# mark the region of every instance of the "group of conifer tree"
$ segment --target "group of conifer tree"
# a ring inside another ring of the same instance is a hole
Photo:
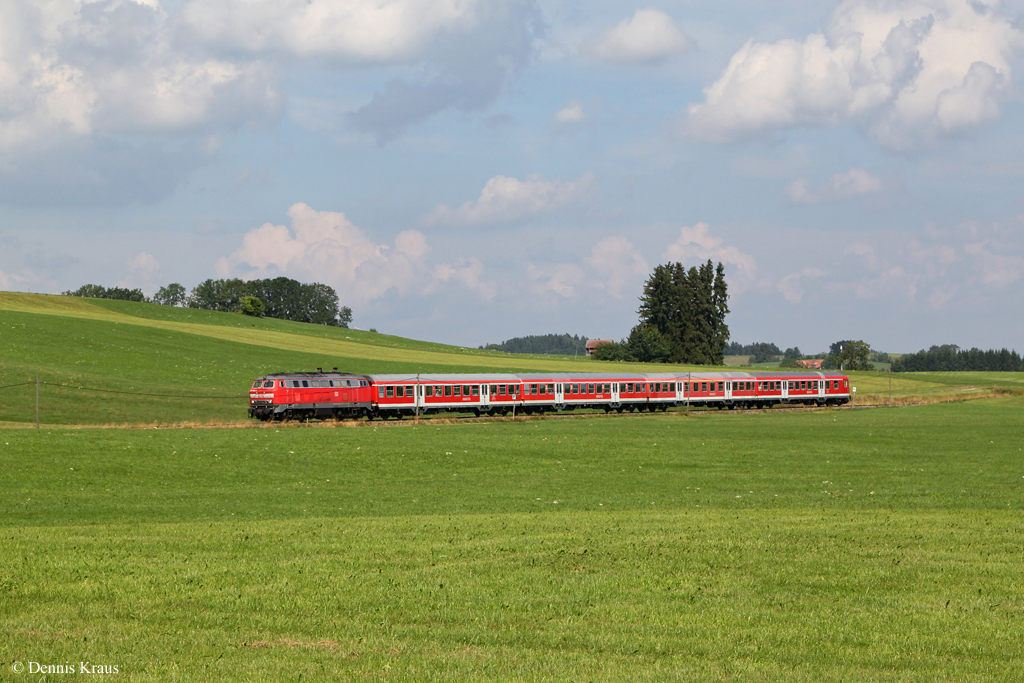
[[[645,284],[639,310],[639,322],[632,330],[628,338],[618,343],[603,344],[595,350],[594,357],[599,360],[626,360],[711,365],[724,365],[724,354],[729,338],[729,330],[724,317],[729,313],[727,287],[722,263],[715,265],[710,261],[688,270],[679,262],[658,265]]]

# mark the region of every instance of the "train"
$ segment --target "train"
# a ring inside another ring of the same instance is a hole
[[[349,419],[393,419],[442,413],[485,415],[529,415],[590,409],[608,412],[666,411],[669,407],[766,408],[778,405],[840,406],[852,400],[848,376],[831,372],[733,372],[729,371],[645,373],[599,372],[592,373],[372,374],[364,375],[319,369],[315,372],[279,373],[257,377],[250,389],[249,417],[263,421]]]

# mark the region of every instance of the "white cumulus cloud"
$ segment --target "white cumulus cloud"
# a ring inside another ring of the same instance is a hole
[[[285,276],[305,281],[319,281],[335,288],[344,303],[364,304],[393,290],[403,295],[435,293],[442,284],[450,282],[460,284],[486,300],[493,299],[497,293],[496,283],[484,277],[485,265],[475,257],[463,258],[453,263],[429,263],[428,258],[432,251],[424,234],[416,230],[406,230],[396,236],[392,245],[378,243],[340,212],[318,211],[303,203],[297,203],[289,208],[290,226],[267,223],[246,233],[239,248],[217,261],[216,270],[219,277],[240,277],[247,279]]]
[[[882,179],[858,168],[852,168],[846,172],[835,174],[827,181],[816,188],[811,189],[809,179],[801,178],[787,186],[786,193],[791,202],[799,204],[811,204],[849,199],[862,196],[881,193],[884,188]]]
[[[815,279],[823,277],[828,273],[819,268],[813,267],[803,269],[797,273],[793,273],[781,279],[777,286],[778,290],[786,300],[793,304],[799,304],[803,299],[805,282],[810,279]]]
[[[498,175],[487,181],[477,200],[466,202],[455,210],[442,203],[423,218],[427,224],[474,225],[509,222],[554,209],[570,203],[583,200],[593,185],[593,173],[587,172],[576,181],[547,180],[540,174],[529,175],[524,180]]]
[[[221,125],[231,125],[275,114],[281,105],[265,66],[254,60],[239,61],[197,57],[177,48],[173,40],[174,25],[156,3],[110,0],[91,2],[55,0],[27,7],[13,2],[0,8],[0,150],[11,150],[30,145],[54,145],[78,136],[170,132]]]
[[[414,77],[394,76],[366,104],[345,116],[348,125],[385,143],[399,136],[408,126],[446,110],[476,112],[490,105],[533,57],[536,41],[543,33],[543,21],[535,0],[190,0],[182,11],[182,21],[188,31],[214,52],[289,61],[301,60],[321,63],[334,68],[358,66],[402,66],[416,69]]]
[[[433,270],[433,281],[427,292],[433,292],[437,284],[452,281],[460,283],[470,290],[477,292],[483,300],[492,300],[497,294],[497,286],[495,282],[483,279],[484,265],[477,257],[470,257],[451,264],[437,264]]]
[[[573,102],[559,110],[554,114],[553,119],[556,123],[565,124],[577,123],[587,118],[583,110],[582,105],[578,102]]]
[[[134,273],[141,273],[147,275],[154,274],[161,269],[161,264],[152,254],[143,251],[128,258],[128,266],[130,271]]]
[[[772,43],[747,42],[732,58],[720,78],[705,89],[705,102],[689,106],[684,128],[687,133],[713,141],[727,141],[795,125],[832,126],[850,123],[866,129],[882,145],[900,150],[930,144],[942,136],[960,133],[999,117],[1001,103],[1011,94],[1011,64],[1024,48],[1024,34],[995,4],[960,0],[846,0],[833,12],[825,31],[799,40],[788,39]]]
[[[477,27],[486,17],[489,3],[483,0],[193,0],[183,8],[182,19],[193,33],[212,45],[254,53],[276,52],[303,57],[327,57],[337,61],[356,63],[396,63],[421,58],[433,42],[449,34],[469,31]]]
[[[594,279],[598,282],[598,286],[615,298],[622,298],[629,287],[642,281],[649,273],[648,264],[638,249],[626,237],[615,236],[602,239],[591,249],[591,254],[583,260],[594,272]]]
[[[602,34],[583,45],[583,53],[609,63],[634,65],[639,64],[654,64],[662,62],[672,56],[686,52],[692,48],[692,42],[666,13],[656,9],[638,9],[633,16],[608,29]]]
[[[430,250],[425,235],[415,230],[404,231],[397,236],[393,246],[378,244],[340,212],[318,211],[303,203],[297,203],[290,208],[291,227],[267,223],[246,233],[239,248],[231,254],[218,260],[216,270],[221,277],[238,276],[249,279],[284,275],[306,281],[319,281],[333,286],[344,301],[365,302],[380,296],[390,289],[406,292],[419,275],[425,271],[425,259]]]
[[[664,259],[692,265],[696,262],[711,260],[735,267],[744,280],[750,280],[754,278],[757,267],[755,259],[734,246],[724,246],[721,238],[713,236],[710,232],[710,226],[703,221],[691,227],[683,226],[676,241],[669,245],[661,257]]]
[[[532,283],[531,288],[532,293],[536,295],[543,295],[552,293],[568,299],[576,298],[580,293],[579,289],[586,279],[586,274],[583,268],[575,264],[567,263],[547,264],[539,266],[529,263],[527,270],[527,274]]]

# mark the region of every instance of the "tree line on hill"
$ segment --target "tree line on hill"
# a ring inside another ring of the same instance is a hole
[[[1024,371],[1024,363],[1019,353],[1004,348],[1000,350],[961,349],[956,345],[933,345],[927,350],[922,350],[913,354],[905,354],[892,363],[892,372],[957,371]]]
[[[501,351],[507,353],[542,354],[577,355],[585,356],[587,337],[565,334],[532,335],[512,338],[497,344],[489,344],[478,347],[481,349]]]
[[[731,342],[726,348],[724,352],[724,356],[749,356],[749,364],[772,362],[789,353],[795,351],[796,356],[799,356],[799,349],[787,349],[786,353],[781,350],[773,343],[769,343],[759,342],[747,345],[743,345],[737,342]]]
[[[722,262],[715,266],[710,260],[700,266],[687,269],[679,262],[658,265],[645,283],[639,311],[639,320],[626,340],[599,345],[592,355],[599,360],[612,360],[722,365],[730,333],[724,318],[729,313],[727,287]]]
[[[240,313],[258,317],[263,316],[286,320],[344,327],[348,328],[352,320],[352,311],[348,306],[341,306],[335,290],[330,286],[319,283],[305,284],[286,277],[244,281],[240,279],[207,279],[189,291],[180,283],[172,283],[159,289],[150,300],[141,290],[116,287],[108,288],[93,284],[84,285],[78,289],[62,292],[62,295],[155,303],[161,305]]]

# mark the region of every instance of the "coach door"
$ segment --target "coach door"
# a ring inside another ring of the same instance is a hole
[[[725,398],[727,401],[732,399],[732,391],[733,381],[725,381]]]
[[[781,397],[784,398],[788,398],[789,382],[788,380],[783,380],[781,383],[782,388]]]
[[[479,400],[481,407],[489,406],[491,405],[490,400],[491,399],[489,389],[491,388],[486,384],[482,384],[480,387],[480,393]]]
[[[616,405],[620,403],[620,384],[617,382],[613,382],[611,386],[612,390],[611,393],[611,403]]]
[[[566,384],[560,382],[555,384],[555,403],[560,404],[564,403],[564,397]]]

